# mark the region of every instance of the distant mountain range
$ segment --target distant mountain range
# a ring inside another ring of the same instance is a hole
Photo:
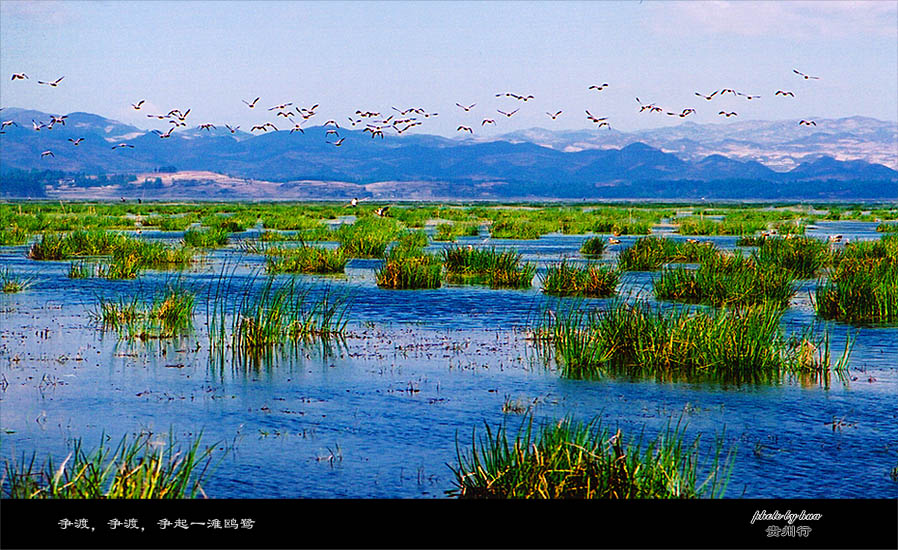
[[[797,121],[751,122],[704,125],[684,123],[674,127],[630,133],[613,130],[575,131],[524,130],[492,138],[451,139],[429,135],[394,135],[373,139],[363,131],[339,129],[342,145],[337,148],[323,126],[304,128],[304,133],[281,131],[255,135],[218,128],[205,131],[196,127],[175,130],[169,138],[90,113],[70,113],[62,123],[35,131],[33,123],[50,122],[50,114],[8,107],[2,117],[17,124],[5,126],[0,142],[0,192],[15,170],[48,170],[84,174],[133,174],[137,181],[110,189],[82,188],[62,178],[44,182],[51,196],[143,195],[164,197],[305,198],[330,197],[523,199],[542,198],[719,198],[898,199],[898,125],[862,117],[833,120],[817,119],[817,127],[799,127]],[[113,149],[119,142],[134,146]],[[69,140],[84,138],[77,146]]]

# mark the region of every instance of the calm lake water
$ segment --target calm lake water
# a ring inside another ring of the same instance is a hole
[[[261,286],[263,259],[233,245],[207,254],[206,262],[184,273],[147,272],[135,282],[67,278],[69,262],[34,262],[25,257],[27,246],[0,248],[0,263],[15,274],[34,277],[33,286],[21,294],[0,294],[0,456],[9,459],[36,454],[41,463],[51,454],[57,463],[68,454],[73,437],[93,449],[105,433],[114,445],[124,434],[172,432],[183,441],[202,432],[202,442],[222,446],[221,461],[203,489],[212,498],[440,498],[452,485],[457,445],[469,449],[472,435],[505,422],[515,431],[525,417],[502,411],[508,401],[530,405],[536,421],[601,416],[605,426],[648,437],[682,420],[691,436],[701,434],[705,458],[718,438],[736,454],[727,497],[788,498],[896,498],[898,486],[888,475],[898,464],[898,327],[874,328],[819,322],[810,301],[817,281],[802,281],[782,322],[786,332],[829,331],[834,352],[840,353],[849,334],[855,340],[847,383],[835,380],[827,387],[785,379],[776,384],[738,386],[712,383],[665,383],[641,379],[565,380],[537,354],[526,330],[542,309],[559,301],[541,294],[536,278],[532,289],[516,291],[457,286],[424,291],[388,291],[374,285],[377,260],[351,260],[344,278],[298,276],[316,295],[326,289],[351,295],[346,341],[327,349],[314,343],[255,367],[211,362],[205,325],[208,293],[224,269],[233,276],[235,289],[247,281]],[[197,293],[194,334],[175,341],[135,342],[99,328],[89,314],[101,298],[147,296],[177,279]],[[563,257],[582,262],[578,249],[587,236],[549,235],[535,241],[490,240],[485,236],[459,240],[460,244],[514,248],[542,269]],[[838,233],[851,240],[880,238],[873,223],[821,222],[807,233],[819,238]],[[650,299],[652,272],[625,274],[620,293]],[[624,236],[603,258],[609,262],[637,238]],[[720,249],[734,249],[736,237],[710,237]],[[143,232],[143,238],[178,239],[182,233]],[[603,307],[608,300],[585,300],[584,307]],[[235,239],[251,239],[259,233],[250,230]]]

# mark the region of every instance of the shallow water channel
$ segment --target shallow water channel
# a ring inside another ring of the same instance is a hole
[[[262,285],[264,259],[233,244],[208,254],[203,264],[182,273],[148,271],[134,282],[67,278],[69,262],[38,262],[26,259],[27,246],[0,248],[0,263],[15,274],[34,278],[26,292],[0,295],[0,454],[6,459],[53,456],[57,465],[78,437],[91,450],[106,433],[113,445],[124,435],[149,431],[186,440],[202,432],[202,442],[219,446],[217,467],[203,489],[212,498],[436,498],[452,487],[457,445],[469,449],[472,435],[505,422],[515,431],[525,416],[502,410],[509,403],[531,410],[536,421],[601,416],[604,425],[634,436],[644,431],[648,437],[681,420],[691,437],[701,433],[706,458],[718,437],[736,456],[726,497],[789,498],[895,498],[898,486],[888,475],[898,462],[898,328],[869,328],[817,321],[810,299],[817,281],[803,281],[782,323],[786,331],[829,330],[834,353],[840,354],[848,334],[855,339],[848,381],[833,380],[829,387],[784,379],[781,383],[737,386],[712,383],[672,383],[641,379],[565,380],[545,361],[526,336],[541,309],[558,301],[540,293],[537,278],[529,290],[493,290],[483,287],[447,286],[429,291],[382,291],[373,282],[378,260],[350,260],[345,277],[297,276],[316,293],[326,288],[350,295],[346,339],[329,347],[313,343],[254,366],[211,361],[205,325],[208,290],[225,271],[239,287],[246,280]],[[142,342],[125,339],[98,326],[89,315],[99,298],[147,296],[177,279],[197,293],[194,335],[175,340]],[[564,257],[582,261],[578,249],[587,236],[549,235],[535,241],[492,241],[485,236],[459,239],[460,244],[514,248],[541,268]],[[808,236],[841,234],[851,240],[879,238],[873,223],[820,223]],[[652,273],[625,273],[620,293],[651,299]],[[637,237],[623,237],[603,257],[609,262]],[[709,237],[722,249],[733,249],[736,237]],[[142,238],[179,239],[182,233],[144,232]],[[601,307],[607,300],[586,300],[583,307]],[[231,239],[250,239],[259,234],[252,229]]]

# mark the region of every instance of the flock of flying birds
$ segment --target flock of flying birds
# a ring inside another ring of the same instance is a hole
[[[419,107],[400,109],[394,106],[394,112],[385,117],[381,112],[357,110],[353,116],[347,116],[351,127],[363,126],[363,132],[369,132],[372,139],[385,137],[385,132],[394,132],[398,135],[423,124],[422,120],[438,116],[438,112],[431,112]],[[303,107],[288,102],[272,106],[266,110],[277,118],[282,117],[287,125],[280,128],[272,122],[265,122],[251,127],[250,133],[276,131],[288,128],[290,134],[297,132],[306,134],[302,125],[314,117],[320,104]],[[176,129],[187,126],[186,120],[192,109],[181,110],[176,108],[165,114],[146,114],[148,118],[167,121],[171,125],[166,132],[152,130],[160,139],[170,138]],[[640,113],[661,113],[682,118],[697,113],[695,108],[685,108],[679,111],[666,109],[654,103],[644,103],[636,96]],[[509,119],[519,112],[525,102],[535,99],[533,95],[504,92],[495,94],[496,98],[509,98],[522,104],[512,111],[497,109],[497,113]],[[341,127],[335,119],[324,122],[326,143],[340,148],[346,138],[340,136]],[[706,94],[695,91],[695,95],[708,101],[730,94],[750,101],[762,97],[726,88]],[[57,124],[65,125],[67,115],[57,116],[51,115],[51,120],[47,123],[32,121],[34,131],[51,130]],[[598,117],[585,109],[586,119],[599,128],[611,128],[609,116]],[[58,87],[65,76],[52,81],[37,81],[38,85],[45,85],[52,88]],[[456,106],[464,112],[471,113],[478,103],[467,105],[457,102]],[[774,97],[795,97],[795,92],[786,90],[776,90]],[[252,101],[242,100],[247,108],[256,109],[261,97],[256,97]],[[793,73],[806,80],[818,80],[818,76],[810,76],[793,68]],[[609,83],[589,85],[588,90],[602,91],[609,87]],[[474,134],[474,127],[459,124],[456,131]],[[208,131],[217,128],[213,123],[202,123],[195,128]],[[717,115],[727,118],[738,116],[738,112],[722,110]],[[8,120],[1,123],[0,134],[9,126],[19,126],[15,121]],[[482,118],[481,127],[497,124],[495,118]],[[544,113],[552,120],[557,120],[564,110]],[[117,143],[112,149],[133,149],[134,145],[126,143]],[[28,80],[26,73],[13,73],[11,80]],[[141,100],[130,105],[135,110],[142,110],[146,100]],[[799,126],[816,126],[815,120],[799,120]],[[225,124],[225,128],[234,135],[240,127]],[[56,157],[50,149],[41,153],[41,158]],[[73,146],[78,146],[85,140],[69,138]]]

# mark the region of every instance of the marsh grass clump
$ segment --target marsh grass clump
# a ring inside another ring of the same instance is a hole
[[[690,269],[680,266],[662,270],[661,276],[653,281],[653,292],[658,299],[721,306],[749,306],[769,302],[781,308],[788,308],[789,301],[794,293],[792,272],[772,266],[759,266],[749,258],[745,258],[740,255],[733,256],[716,255],[707,258],[701,262],[698,269]]]
[[[480,235],[480,226],[478,223],[466,222],[453,222],[451,223],[441,223],[437,225],[433,239],[436,241],[448,242],[455,241],[460,236],[470,236],[475,237]]]
[[[106,329],[114,330],[129,338],[143,340],[170,338],[188,332],[192,327],[195,296],[192,292],[178,286],[169,286],[164,293],[155,297],[150,304],[143,303],[136,297],[129,299],[121,297],[116,301],[101,298],[96,309],[90,312],[91,317]]]
[[[736,242],[736,246],[741,247],[757,247],[762,246],[768,237],[761,235],[741,235]]]
[[[0,272],[0,289],[4,293],[18,293],[26,290],[33,284],[33,278],[25,278],[12,275],[8,269],[2,269]]]
[[[448,282],[455,284],[484,284],[494,288],[529,288],[532,284],[536,269],[535,265],[521,261],[521,254],[511,250],[499,250],[492,248],[456,247],[445,248],[442,252],[442,258],[446,269]]]
[[[858,324],[898,323],[898,236],[881,240],[850,243],[835,258],[827,281],[818,283],[815,296],[815,307],[818,315],[826,319]]]
[[[534,240],[538,239],[541,235],[549,233],[555,230],[553,226],[543,221],[525,219],[513,217],[507,217],[494,222],[490,227],[490,234],[493,239]]]
[[[184,231],[194,223],[198,222],[198,217],[192,213],[187,214],[163,216],[149,216],[143,221],[143,225],[151,227],[158,227],[158,229],[165,231]]]
[[[75,440],[73,450],[58,466],[50,458],[43,467],[36,466],[34,454],[27,462],[23,456],[21,464],[6,462],[4,487],[5,497],[19,499],[129,499],[194,498],[200,495],[205,496],[202,486],[210,472],[213,447],[200,448],[202,434],[184,446],[175,440],[173,433],[169,433],[167,441],[155,438],[154,434],[145,432],[130,439],[125,435],[114,449],[107,446],[103,440],[98,448],[89,452],[84,450],[80,439]]]
[[[559,296],[577,296],[599,298],[614,296],[622,272],[613,267],[604,265],[589,265],[578,267],[563,261],[558,264],[549,266],[544,276],[541,277],[541,286],[544,293]]]
[[[589,256],[600,256],[605,252],[606,246],[606,240],[602,237],[590,237],[581,245],[580,252],[582,255]]]
[[[77,262],[71,262],[67,276],[72,279],[84,279],[93,277],[96,272],[96,267],[92,264],[82,261]]]
[[[355,223],[342,225],[334,232],[334,236],[349,258],[383,258],[388,245],[399,236],[400,230],[399,225],[394,219],[374,216],[358,218]]]
[[[877,225],[876,230],[877,232],[894,233],[898,233],[898,223],[892,222],[882,222]]]
[[[40,239],[31,246],[29,253],[30,258],[36,260],[63,260],[73,256],[85,256],[108,255],[130,238],[120,233],[116,233],[104,230],[76,230],[69,233],[43,233]]]
[[[232,288],[232,279],[223,270],[217,283],[210,288],[210,295],[207,301],[207,321],[211,351],[210,360],[223,362],[228,351],[236,362],[257,364],[260,360],[271,357],[273,353],[301,342],[322,341],[343,336],[346,324],[345,315],[348,308],[348,297],[326,289],[321,296],[313,296],[312,288],[297,285],[295,277],[284,283],[271,275],[259,286],[255,276],[244,281],[242,288]]]
[[[269,273],[298,273],[321,274],[332,274],[343,273],[349,259],[345,254],[342,248],[330,249],[303,244],[301,246],[292,248],[276,247],[270,247],[265,250],[266,258],[266,268]]]
[[[770,303],[730,310],[707,311],[671,310],[652,311],[644,301],[631,304],[621,301],[606,310],[586,312],[571,308],[547,316],[537,333],[542,340],[541,351],[553,352],[562,376],[576,379],[587,379],[610,375],[649,377],[666,381],[690,381],[713,380],[731,383],[778,382],[787,374],[828,384],[831,374],[844,375],[850,350],[850,340],[840,360],[832,365],[827,336],[816,338],[808,331],[800,337],[785,337],[780,330],[781,309]]]
[[[229,240],[229,235],[231,231],[225,227],[210,227],[205,229],[199,229],[191,228],[186,231],[183,238],[185,245],[198,248],[216,248],[226,246]]]
[[[807,279],[815,277],[818,272],[830,262],[829,248],[827,243],[817,239],[806,237],[789,238],[770,238],[763,241],[758,249],[752,253],[756,264],[763,266],[767,265],[790,271],[796,279]]]
[[[0,246],[12,246],[21,245],[26,243],[29,235],[27,231],[15,225],[14,225],[0,229]]]
[[[624,271],[655,271],[661,268],[665,263],[686,263],[699,262],[720,252],[710,243],[679,242],[668,238],[650,236],[638,239],[633,245],[621,251],[618,261],[620,269]]]
[[[647,443],[640,439],[626,441],[620,429],[613,433],[602,425],[598,418],[585,423],[566,418],[534,429],[532,416],[528,415],[513,441],[509,440],[507,427],[502,425],[494,433],[487,423],[486,434],[478,439],[474,432],[470,451],[464,454],[457,444],[457,465],[452,466],[455,487],[446,492],[449,496],[464,498],[606,499],[721,498],[725,492],[733,460],[721,460],[721,445],[719,441],[713,457],[706,466],[700,458],[700,436],[687,443],[684,427],[669,428]]]
[[[400,247],[392,250],[385,260],[383,265],[375,274],[377,287],[391,289],[430,289],[439,288],[442,284],[442,264],[438,256],[413,249],[405,249]]]

